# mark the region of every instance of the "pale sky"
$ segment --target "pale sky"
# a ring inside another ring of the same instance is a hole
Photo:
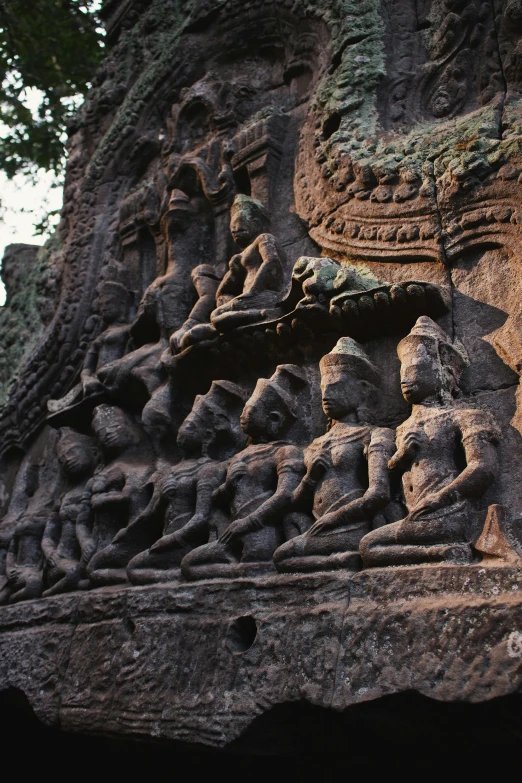
[[[34,183],[20,174],[11,181],[0,171],[0,261],[3,256],[5,247],[12,243],[23,243],[43,245],[50,234],[36,236],[34,232],[34,224],[39,222],[49,212],[62,207],[63,187],[51,187],[57,184],[52,173],[40,169]],[[41,101],[41,93],[34,88],[25,90],[24,104],[35,113]],[[90,3],[90,11],[97,11],[101,6],[101,0]],[[0,306],[5,302],[5,291],[0,280]],[[8,132],[8,128],[0,122],[0,136]]]
[[[5,247],[12,243],[25,243],[43,245],[48,238],[49,234],[39,235],[34,234],[34,224],[40,221],[45,214],[55,209],[59,209],[62,204],[62,187],[51,187],[56,183],[54,175],[40,168],[34,183],[22,175],[18,175],[9,181],[4,173],[0,171],[0,260],[3,256]],[[37,89],[26,90],[26,97],[25,104],[35,110],[40,103]],[[0,305],[4,303],[5,295],[3,286],[0,281]],[[7,126],[0,124],[0,134],[8,132]]]

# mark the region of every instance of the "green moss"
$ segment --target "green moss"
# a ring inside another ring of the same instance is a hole
[[[29,273],[23,288],[15,293],[5,307],[0,309],[0,404],[4,404],[10,385],[16,380],[19,371],[25,360],[43,333],[45,327],[44,312],[49,303],[50,289],[54,288],[53,281],[55,275],[51,260],[51,254],[57,247],[57,238],[53,237],[40,250],[35,264]]]

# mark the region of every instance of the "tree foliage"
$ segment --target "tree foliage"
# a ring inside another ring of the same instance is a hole
[[[30,173],[42,168],[59,174],[63,166],[65,129],[80,100],[87,91],[103,52],[103,39],[95,9],[100,5],[96,0],[0,0],[0,122],[4,124],[4,131],[0,133],[0,167],[10,178],[19,173]],[[28,94],[38,97],[39,105],[35,112],[26,105]]]

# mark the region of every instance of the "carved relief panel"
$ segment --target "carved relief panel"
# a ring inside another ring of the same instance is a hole
[[[367,601],[357,617],[386,616],[386,603],[417,589],[423,597],[465,591],[490,578],[506,594],[522,562],[521,420],[518,381],[521,369],[519,200],[521,176],[517,15],[514,3],[447,0],[364,2],[187,3],[181,21],[158,0],[128,28],[105,6],[113,49],[105,73],[72,132],[65,207],[60,232],[68,261],[55,317],[20,371],[0,418],[6,502],[0,528],[0,603],[64,600],[63,592],[131,602],[173,591],[184,611],[210,612],[216,594],[257,607],[277,593],[278,613],[293,589],[304,590],[309,608],[317,591],[340,590],[347,602]],[[172,30],[157,31],[164,18],[172,21]],[[113,109],[101,120],[105,97]]]

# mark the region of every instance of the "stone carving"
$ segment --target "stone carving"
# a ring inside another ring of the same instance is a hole
[[[368,339],[372,335],[386,332],[390,328],[398,331],[422,313],[438,316],[447,310],[447,296],[443,288],[421,281],[406,281],[396,284],[385,283],[368,274],[363,276],[352,264],[343,264],[327,257],[321,258],[302,257],[297,260],[292,273],[292,287],[283,308],[292,310],[281,319],[279,323],[302,321],[314,331],[331,330]]]
[[[474,559],[470,542],[478,535],[475,502],[481,497],[494,479],[497,472],[496,446],[501,435],[491,416],[480,409],[468,409],[458,406],[453,399],[457,391],[459,378],[466,364],[466,358],[443,331],[429,318],[421,317],[408,336],[399,344],[398,351],[401,362],[401,389],[406,400],[413,405],[412,414],[397,430],[397,450],[388,465],[403,474],[404,499],[409,513],[404,519],[371,532],[361,542],[361,552],[366,566],[398,565],[437,561],[470,562]]]
[[[203,264],[196,267],[191,273],[191,277],[198,299],[185,322],[170,338],[170,347],[173,355],[195,343],[205,340],[213,340],[216,336],[216,329],[210,323],[210,316],[216,305],[216,295],[221,279],[217,276],[214,266]]]
[[[285,295],[288,282],[286,278],[286,261],[283,251],[272,234],[268,233],[269,219],[264,206],[258,201],[243,195],[237,195],[232,206],[230,230],[236,244],[241,248],[242,252],[233,256],[229,263],[229,267],[217,291],[216,297],[217,307],[211,315],[211,322],[218,332],[227,332],[232,329],[262,321],[271,320],[277,315]]]
[[[127,288],[119,282],[108,280],[99,285],[98,296],[100,314],[105,328],[97,338],[93,341],[86,354],[80,377],[82,381],[72,389],[69,393],[59,400],[49,400],[47,404],[48,409],[51,414],[58,413],[89,398],[103,395],[104,387],[98,376],[107,367],[122,358],[125,353],[129,336],[129,328],[128,319],[132,297]]]
[[[4,530],[4,544],[7,548],[5,559],[5,566],[6,583],[0,595],[0,603],[8,602],[13,603],[41,596],[43,585],[43,565],[42,538],[61,488],[61,477],[52,456],[55,446],[54,438],[50,436],[35,461],[28,461],[21,473],[21,483],[13,497],[13,503],[3,524]]]
[[[93,417],[93,428],[104,456],[104,463],[87,484],[82,501],[82,508],[77,518],[76,527],[81,550],[81,559],[91,584],[108,584],[125,580],[126,561],[120,564],[113,562],[111,544],[116,534],[135,520],[150,501],[152,490],[149,480],[152,470],[152,449],[145,443],[145,437],[131,417],[118,407],[102,404],[95,409]]]
[[[292,495],[304,472],[302,449],[294,443],[303,435],[303,424],[299,417],[300,400],[308,394],[308,382],[304,370],[292,365],[283,365],[278,367],[271,379],[259,381],[241,416],[241,427],[251,440],[250,444],[230,461],[224,482],[214,493],[215,503],[223,506],[230,516],[230,523],[220,533],[219,539],[196,549],[183,559],[181,566],[184,576],[189,579],[234,575],[265,570],[270,564],[273,553],[287,532],[284,527],[295,525],[295,518],[284,519],[291,510]]]
[[[294,494],[293,505],[299,511],[311,513],[315,521],[308,531],[284,544],[275,552],[274,559],[278,569],[284,571],[319,571],[341,568],[360,569],[359,541],[370,530],[372,520],[390,501],[390,483],[387,464],[394,449],[394,430],[370,425],[375,416],[379,384],[379,372],[359,345],[350,338],[341,338],[334,349],[321,360],[321,387],[324,410],[329,419],[330,425],[327,434],[315,440],[305,451],[306,474]]]
[[[113,549],[132,551],[144,538],[143,529],[161,523],[162,536],[147,550],[133,557],[128,566],[127,571],[130,581],[139,584],[170,581],[180,576],[179,565],[185,554],[196,545],[214,536],[219,528],[219,517],[212,505],[212,495],[225,478],[228,457],[240,450],[246,439],[239,425],[239,417],[246,399],[244,391],[234,383],[217,380],[206,395],[197,397],[191,412],[179,429],[177,441],[183,453],[183,460],[177,465],[160,468],[152,478],[154,493],[148,506],[141,515],[118,536]]]
[[[57,448],[58,460],[67,480],[66,490],[58,506],[49,517],[43,535],[41,546],[45,561],[44,577],[47,588],[44,592],[44,596],[75,590],[80,586],[83,577],[84,581],[82,586],[87,586],[81,567],[81,552],[76,530],[76,522],[82,508],[86,482],[93,475],[98,457],[98,452],[92,438],[69,428],[62,428],[59,433]]]
[[[164,373],[160,360],[161,355],[168,346],[168,340],[180,323],[183,310],[182,302],[189,287],[187,261],[190,270],[190,258],[186,256],[190,249],[190,234],[197,225],[193,219],[194,211],[188,197],[182,191],[174,190],[170,197],[168,209],[164,219],[166,235],[168,239],[168,265],[164,274],[157,277],[146,289],[140,302],[136,316],[130,328],[131,341],[125,356],[102,369],[98,374],[103,386],[110,391],[122,392],[134,381],[143,386],[148,397],[159,387],[164,379]]]
[[[489,699],[521,689],[516,653],[522,538],[522,398],[518,381],[522,371],[520,246],[522,167],[520,1],[444,0],[306,0],[236,0],[175,3],[158,0],[109,0],[101,11],[109,26],[107,58],[78,117],[70,122],[64,205],[57,234],[45,249],[8,252],[0,353],[0,497],[0,688],[23,688],[38,715],[76,731],[106,731],[222,744],[240,735],[255,715],[286,700],[342,709],[362,699],[415,690],[440,701]],[[29,261],[25,278],[18,252]]]

